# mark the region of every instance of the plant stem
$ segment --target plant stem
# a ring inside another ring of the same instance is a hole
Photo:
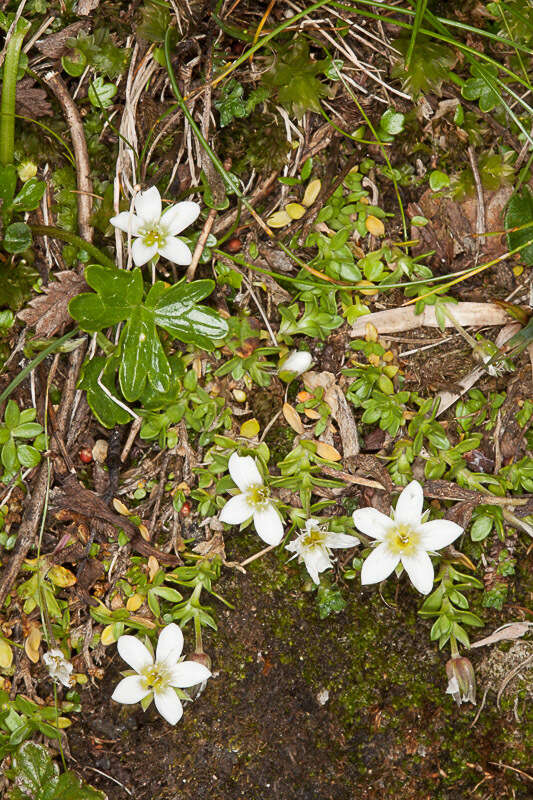
[[[30,27],[30,22],[22,18],[18,22],[12,34],[7,47],[4,68],[0,114],[0,163],[5,166],[13,163],[14,149],[15,111],[16,88],[19,58],[23,40]]]
[[[97,259],[100,264],[113,268],[117,268],[115,262],[105,254],[97,247],[76,234],[53,226],[41,225],[32,225],[29,226],[33,234],[59,239],[68,243],[73,244],[84,250]]]

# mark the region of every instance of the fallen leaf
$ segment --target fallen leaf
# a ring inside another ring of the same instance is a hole
[[[144,601],[143,596],[137,593],[128,598],[126,605],[127,610],[135,612],[140,608]]]
[[[13,660],[13,652],[11,647],[8,642],[3,639],[0,639],[0,668],[4,669],[8,669],[11,665]]]
[[[37,50],[48,58],[53,59],[59,59],[70,49],[67,44],[67,41],[72,38],[76,38],[78,33],[82,30],[87,28],[87,21],[79,21],[67,26],[57,33],[53,33],[37,41],[35,45]],[[76,13],[80,14],[78,5],[78,9]]]
[[[130,516],[131,512],[119,499],[113,497],[113,506],[116,511],[121,515],[126,516]]]
[[[434,307],[426,306],[421,314],[416,314],[413,305],[376,312],[358,318],[352,327],[351,336],[356,337],[364,336],[367,324],[374,325],[379,334],[383,334],[416,329],[420,327],[438,327]],[[507,324],[509,318],[504,310],[494,303],[460,302],[450,307],[456,321],[463,326],[495,326]],[[445,327],[452,327],[453,323],[445,318]]]
[[[223,535],[218,531],[213,534],[211,538],[204,542],[200,542],[193,548],[193,552],[197,553],[208,559],[212,559],[219,556],[225,563],[226,557]]]
[[[321,417],[320,413],[315,410],[317,409],[309,408],[304,410],[305,416],[310,419],[315,420],[319,420]]]
[[[24,648],[27,656],[32,663],[37,663],[39,660],[39,649],[42,638],[42,634],[39,627],[33,627],[24,643]]]
[[[259,423],[255,417],[241,424],[240,433],[243,437],[251,439],[255,437],[259,433],[260,427]]]
[[[47,575],[53,583],[61,588],[66,588],[75,585],[77,579],[75,575],[68,569],[60,565],[55,565],[50,568]]]
[[[283,405],[283,416],[290,426],[295,432],[299,434],[303,434],[304,432],[303,424],[299,415],[293,407],[286,401]]]
[[[19,81],[16,88],[16,103],[15,110],[17,115],[34,118],[52,116],[53,112],[52,107],[47,99],[47,94],[45,90],[37,86],[33,78],[27,77]]]
[[[156,557],[151,554],[148,558],[148,562],[149,580],[150,584],[152,582],[159,569],[159,563]]]
[[[486,637],[471,644],[471,648],[490,645],[500,641],[517,639],[523,636],[533,627],[533,623],[529,622],[513,622],[500,627],[487,637]]]
[[[66,325],[72,323],[72,319],[68,311],[68,305],[71,299],[88,288],[84,278],[72,270],[66,270],[56,274],[56,279],[43,289],[43,293],[31,301],[24,310],[20,311],[17,316],[34,329],[37,337],[48,338],[63,330]]]
[[[321,181],[318,179],[314,179],[307,185],[302,202],[304,206],[308,207],[312,205],[316,200],[321,189]]]
[[[292,220],[297,220],[303,217],[306,211],[305,207],[298,203],[293,202],[286,205],[285,210],[286,212]]]
[[[319,387],[324,389],[324,400],[330,408],[332,415],[337,422],[342,443],[344,456],[348,463],[358,455],[360,450],[357,428],[352,410],[342,390],[335,381],[335,375],[331,372],[325,371],[321,372],[309,371],[303,377],[306,387],[312,391]]]
[[[116,639],[114,632],[114,623],[108,625],[103,629],[100,640],[102,645],[107,646],[114,643]]]
[[[340,453],[333,446],[323,442],[317,442],[317,454],[322,458],[333,462],[340,461],[342,457]]]
[[[379,219],[373,215],[369,215],[365,221],[365,226],[367,230],[371,235],[378,236],[383,236],[385,233],[385,228],[383,222]]]
[[[270,227],[275,228],[279,228],[284,227],[290,224],[292,220],[288,213],[284,210],[276,212],[267,219],[267,223]]]

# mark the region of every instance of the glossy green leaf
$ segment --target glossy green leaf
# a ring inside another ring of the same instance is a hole
[[[83,365],[77,387],[86,391],[87,395],[87,401],[92,411],[98,420],[104,427],[111,428],[117,425],[125,424],[131,420],[131,416],[127,411],[112,400],[103,390],[98,382],[101,373],[100,381],[108,390],[111,395],[116,396],[118,391],[115,385],[115,376],[120,363],[116,357],[111,357],[107,359],[103,357],[95,357]]]
[[[509,249],[514,249],[523,245],[527,245],[520,251],[522,260],[529,266],[533,266],[533,194],[529,186],[525,186],[519,194],[514,194],[511,198],[508,204],[505,215],[505,227],[508,232],[507,236]],[[515,228],[521,228],[521,230],[512,230]]]
[[[23,186],[13,201],[13,210],[19,212],[36,210],[41,200],[45,190],[45,183],[35,178],[30,178]]]
[[[14,254],[23,252],[31,246],[32,240],[31,230],[27,224],[23,222],[18,222],[10,224],[6,229],[3,242],[4,249],[8,252]]]

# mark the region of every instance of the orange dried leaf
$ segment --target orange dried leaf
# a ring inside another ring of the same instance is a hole
[[[317,454],[322,458],[331,461],[335,462],[340,461],[342,457],[340,453],[333,446],[323,442],[317,442]]]
[[[365,227],[369,233],[375,236],[383,236],[385,233],[385,228],[383,222],[379,219],[373,215],[369,215],[365,221]]]
[[[302,422],[300,417],[297,411],[286,401],[283,406],[283,414],[285,419],[294,431],[299,434],[303,434],[304,430]]]

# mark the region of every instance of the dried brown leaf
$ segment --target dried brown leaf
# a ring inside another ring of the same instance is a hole
[[[76,38],[78,33],[82,30],[87,30],[87,21],[78,21],[64,28],[59,32],[48,35],[44,38],[37,41],[35,45],[38,51],[48,58],[53,59],[58,59],[65,55],[68,49],[67,41],[72,38]]]
[[[526,634],[533,626],[533,623],[525,622],[514,622],[501,627],[488,636],[471,644],[471,648],[489,645],[505,640],[511,640],[520,638]]]
[[[35,329],[36,336],[46,339],[63,330],[64,326],[73,321],[68,311],[68,304],[73,297],[89,288],[84,279],[73,270],[59,272],[56,276],[57,280],[51,283],[44,289],[44,293],[31,301],[25,309],[18,313],[18,317],[24,321],[27,325]]]
[[[303,434],[304,430],[302,422],[300,417],[296,410],[286,401],[283,406],[283,416],[290,426],[295,432],[299,434]]]
[[[47,99],[47,94],[45,90],[36,86],[35,81],[31,78],[24,78],[18,82],[16,92],[16,114],[27,117],[36,118],[52,116],[53,112],[52,107]]]
[[[214,558],[218,556],[225,562],[226,556],[223,535],[219,532],[215,532],[211,538],[207,541],[198,543],[193,549],[193,552],[197,553],[208,559]]]

